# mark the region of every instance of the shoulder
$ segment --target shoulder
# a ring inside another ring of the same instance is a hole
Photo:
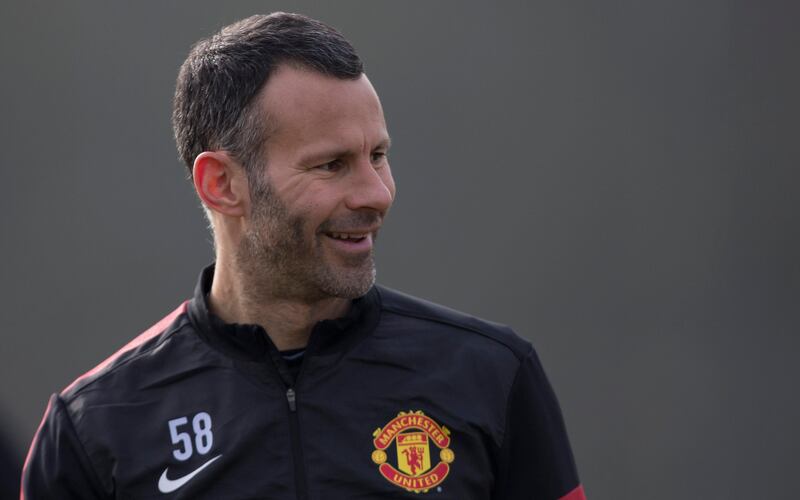
[[[383,286],[376,286],[381,299],[382,316],[394,315],[406,326],[413,325],[418,326],[426,331],[436,330],[459,336],[458,343],[469,342],[479,346],[510,353],[520,361],[532,351],[532,345],[513,331],[509,326],[479,318],[472,315]]]
[[[115,389],[120,389],[120,375],[131,375],[137,372],[137,366],[143,360],[151,358],[161,351],[160,347],[189,324],[186,313],[187,301],[130,341],[106,359],[80,376],[60,392],[60,396],[68,405],[74,400],[87,393],[96,394],[106,385],[116,385]]]

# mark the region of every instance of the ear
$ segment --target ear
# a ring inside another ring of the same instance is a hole
[[[196,157],[193,167],[193,182],[198,195],[204,204],[212,211],[231,217],[240,217],[248,214],[249,202],[249,192],[246,176],[242,167],[224,151],[206,151]]]

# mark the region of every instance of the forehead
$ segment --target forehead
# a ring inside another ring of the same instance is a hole
[[[356,79],[341,79],[324,75],[310,70],[284,65],[279,67],[271,77],[260,96],[262,112],[266,114],[272,132],[268,141],[268,149],[272,156],[277,148],[286,154],[303,155],[311,150],[329,147],[343,149],[368,149],[389,139],[380,102],[374,89],[365,74]]]

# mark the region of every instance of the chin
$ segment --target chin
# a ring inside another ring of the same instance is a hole
[[[327,295],[340,298],[353,299],[360,297],[366,294],[374,284],[376,275],[375,267],[370,265],[368,269],[342,271],[329,274],[326,279],[322,282],[320,287]]]

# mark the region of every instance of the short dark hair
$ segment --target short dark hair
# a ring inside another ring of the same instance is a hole
[[[323,23],[299,14],[278,12],[268,15],[255,15],[222,28],[218,33],[195,44],[180,69],[176,85],[172,122],[179,155],[191,174],[195,157],[204,151],[227,150],[243,166],[250,179],[259,166],[269,129],[266,118],[258,109],[256,97],[276,68],[282,64],[297,65],[327,75],[344,79],[357,79],[363,72],[363,64],[350,43],[335,29]]]

